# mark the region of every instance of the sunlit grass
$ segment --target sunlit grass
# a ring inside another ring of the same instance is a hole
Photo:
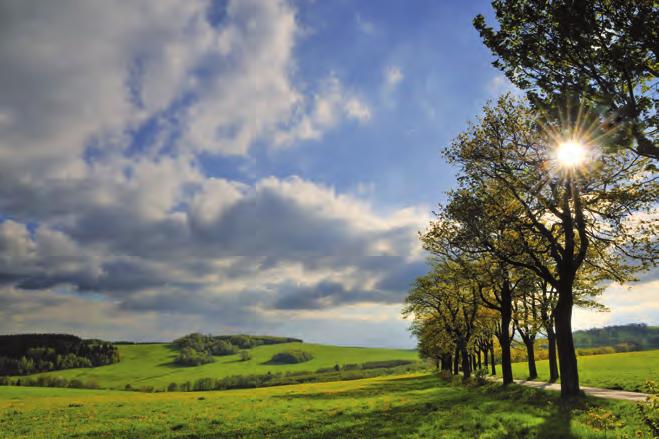
[[[229,391],[148,394],[132,392],[39,388],[0,387],[0,436],[13,438],[104,437],[134,438],[139,437],[282,437],[334,438],[397,437],[459,438],[472,437],[504,438],[527,437],[614,437],[624,435],[632,437],[643,428],[633,405],[629,403],[592,400],[575,404],[563,404],[557,396],[515,386],[505,390],[491,384],[483,388],[468,388],[447,385],[434,376],[412,374],[351,381]],[[589,424],[593,413],[614,413],[621,426],[614,432],[598,429]]]
[[[632,352],[577,357],[581,385],[634,391],[642,391],[646,380],[655,379],[659,376],[659,350]],[[513,374],[515,379],[526,379],[528,375],[528,368],[526,362],[513,363]],[[536,361],[539,380],[548,380],[549,376],[548,360]],[[496,372],[501,373],[500,369]]]
[[[337,364],[357,364],[371,361],[390,360],[418,360],[418,353],[413,350],[366,348],[346,347],[301,343],[287,343],[257,347],[250,350],[252,357],[249,361],[240,361],[239,355],[215,357],[216,362],[195,367],[186,367],[176,366],[173,362],[178,353],[167,344],[127,345],[118,345],[122,358],[120,362],[112,365],[94,368],[74,369],[50,372],[42,375],[60,376],[69,379],[77,378],[85,382],[95,381],[103,388],[123,389],[127,383],[136,388],[151,386],[161,389],[173,382],[178,384],[206,377],[219,378],[234,375],[262,374],[293,371],[314,371],[320,368],[332,367]],[[267,364],[274,354],[288,349],[299,349],[309,352],[313,355],[313,359],[304,363],[280,365]]]

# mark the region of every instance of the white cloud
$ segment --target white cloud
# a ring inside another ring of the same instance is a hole
[[[577,329],[586,329],[600,326],[643,322],[655,325],[659,323],[659,280],[655,279],[659,273],[655,272],[649,274],[650,280],[636,283],[630,283],[626,285],[613,284],[609,286],[598,300],[611,310],[607,312],[598,312],[576,308],[573,315],[573,326]]]
[[[401,69],[397,66],[388,66],[384,71],[384,75],[385,85],[389,88],[394,88],[402,81],[404,77]]]
[[[277,318],[264,320],[260,310],[275,307],[274,315],[324,304],[331,308],[365,303],[396,304],[405,292],[407,279],[424,265],[415,232],[428,217],[416,210],[381,214],[361,199],[300,178],[263,178],[251,184],[205,175],[199,154],[246,155],[257,141],[283,146],[318,138],[342,123],[368,123],[373,113],[363,97],[333,74],[301,90],[295,80],[295,44],[300,35],[295,10],[285,1],[231,0],[219,25],[207,21],[208,2],[138,0],[116,4],[70,0],[58,2],[13,2],[4,8],[0,37],[0,56],[4,61],[0,85],[0,331],[30,330],[79,332],[83,335],[119,338],[171,336],[197,329],[227,328],[242,331],[276,327]]]
[[[309,103],[311,110],[303,112],[294,120],[292,124],[277,132],[274,138],[275,145],[282,146],[288,146],[297,141],[304,140],[318,140],[324,131],[336,125],[343,119],[352,119],[364,124],[372,117],[370,107],[356,94],[350,90],[346,90],[336,75],[332,74],[321,83],[320,89]]]

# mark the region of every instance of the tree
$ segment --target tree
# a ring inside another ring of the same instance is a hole
[[[534,379],[538,377],[535,359],[535,341],[540,329],[542,322],[540,318],[540,307],[538,303],[538,299],[532,289],[535,285],[531,284],[525,288],[521,288],[516,300],[513,302],[514,318],[513,316],[514,324],[527,350],[527,359],[529,374],[529,379]]]
[[[471,234],[460,224],[459,215],[452,214],[454,209],[461,211],[462,207],[453,204],[447,206],[436,214],[437,218],[421,237],[425,250],[440,257],[449,258],[459,265],[464,274],[478,284],[481,305],[498,313],[500,317],[499,323],[495,324],[494,331],[501,349],[501,362],[503,385],[513,383],[511,353],[511,344],[515,333],[512,325],[513,309],[513,301],[517,287],[524,282],[529,283],[528,277],[533,274],[519,269],[496,257],[487,254],[488,250],[477,236]],[[501,241],[507,239],[505,232],[506,224],[491,222],[487,225],[491,227],[487,233],[490,239]],[[481,228],[486,225],[481,222]]]
[[[495,106],[487,106],[481,119],[458,137],[444,153],[449,161],[460,168],[460,189],[451,192],[446,210],[451,219],[470,240],[475,240],[493,256],[508,264],[528,270],[551,285],[558,293],[554,314],[561,379],[561,393],[565,397],[579,394],[579,381],[571,325],[572,309],[575,303],[574,286],[580,272],[590,270],[600,277],[622,282],[630,280],[634,271],[656,264],[657,252],[657,224],[652,217],[659,190],[656,179],[647,170],[648,160],[623,151],[616,154],[593,155],[592,160],[580,167],[561,168],[554,158],[554,141],[539,124],[535,113],[522,101],[504,95]]]
[[[446,260],[433,262],[431,272],[424,276],[418,277],[407,298],[403,313],[406,317],[412,315],[416,321],[422,320],[435,321],[450,338],[455,347],[454,360],[454,367],[461,360],[462,369],[464,378],[469,378],[471,374],[470,354],[469,349],[475,332],[476,322],[479,306],[479,299],[478,286],[467,277],[456,263]]]
[[[609,143],[615,149],[622,147],[633,149],[637,154],[659,160],[659,147],[656,141],[658,114],[657,50],[659,46],[659,10],[653,0],[556,0],[494,0],[492,4],[499,26],[498,31],[487,25],[482,14],[475,17],[474,24],[485,44],[497,58],[492,65],[502,70],[515,85],[528,92],[531,101],[546,109],[564,105],[575,99],[600,114],[601,128],[607,132],[612,125],[616,130]]]

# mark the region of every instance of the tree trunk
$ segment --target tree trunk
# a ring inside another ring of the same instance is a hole
[[[452,363],[451,354],[444,354],[444,355],[442,358],[442,370],[448,370],[450,373]]]
[[[462,361],[463,374],[463,378],[469,378],[471,375],[470,360],[470,356],[467,351],[466,348],[462,348],[464,349],[461,349]]]
[[[482,369],[481,352],[481,351],[479,348],[477,351],[477,357],[478,369]]]
[[[483,351],[484,368],[485,368],[487,372],[488,367],[489,369],[489,364],[488,360],[489,350],[487,346],[487,344],[485,348]]]
[[[559,367],[561,380],[561,397],[566,398],[580,395],[579,379],[578,375],[577,362],[572,332],[571,323],[573,300],[571,282],[568,286],[562,284],[558,290],[559,296],[554,315],[556,328],[556,339],[558,350]]]
[[[549,382],[555,382],[559,377],[558,367],[556,355],[557,355],[556,348],[556,337],[553,326],[553,322],[551,322],[546,327],[548,342],[548,358],[550,374]]]
[[[499,341],[501,348],[501,365],[504,385],[512,383],[513,379],[511,361],[511,350],[510,352],[511,343],[509,330],[512,317],[512,294],[509,287],[505,287],[502,289],[501,300],[501,329],[499,337]]]
[[[460,353],[459,349],[456,348],[456,350],[454,356],[453,370],[453,374],[457,375],[459,372],[459,363]]]
[[[494,343],[492,342],[491,346],[490,344],[491,365],[492,375],[496,375],[495,357],[494,350]]]
[[[537,378],[537,371],[536,364],[534,356],[534,340],[526,338],[524,341],[526,348],[527,352],[527,356],[529,375],[529,379],[533,379]]]

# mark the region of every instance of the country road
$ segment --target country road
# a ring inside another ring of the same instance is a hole
[[[583,391],[588,395],[596,397],[630,401],[635,402],[643,402],[650,395],[643,393],[608,389],[582,386],[581,389]],[[520,385],[547,390],[556,391],[560,391],[560,383],[551,383],[539,381],[523,380],[514,380],[515,383]]]

